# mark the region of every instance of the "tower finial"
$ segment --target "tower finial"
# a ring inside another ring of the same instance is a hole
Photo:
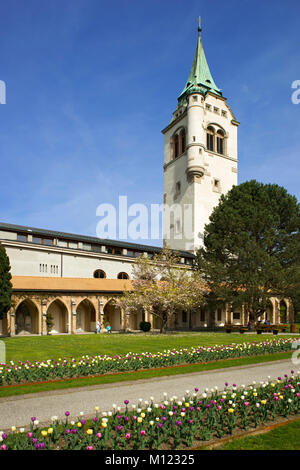
[[[202,30],[201,23],[201,16],[199,16],[198,19],[198,30],[199,36]]]

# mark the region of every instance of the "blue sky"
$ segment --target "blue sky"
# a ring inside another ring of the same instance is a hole
[[[127,195],[129,204],[137,202],[147,204],[163,202],[163,138],[161,131],[169,122],[192,65],[197,39],[197,16],[203,17],[203,42],[206,55],[213,77],[241,124],[239,128],[239,183],[253,178],[265,183],[276,183],[283,186],[300,200],[300,105],[291,104],[292,82],[300,79],[300,4],[298,0],[238,0],[216,1],[153,0],[109,1],[99,0],[12,0],[2,3],[0,19],[0,79],[6,82],[7,103],[0,106],[0,152],[1,164],[0,221],[90,235],[95,235],[97,221],[96,208],[101,203],[117,204],[119,195]],[[161,244],[156,240],[148,240],[150,244]]]

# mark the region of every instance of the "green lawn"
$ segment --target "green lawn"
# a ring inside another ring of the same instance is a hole
[[[300,420],[281,426],[263,434],[236,439],[228,443],[221,447],[218,447],[218,450],[300,450]]]
[[[174,348],[197,346],[212,346],[218,344],[241,343],[246,342],[270,340],[276,338],[272,335],[262,335],[233,333],[229,334],[223,333],[197,333],[190,332],[186,333],[162,335],[140,334],[107,334],[40,336],[3,338],[6,345],[6,361],[42,360],[51,358],[55,359],[72,356],[77,358],[83,355],[109,354],[110,355],[131,352],[156,352]]]

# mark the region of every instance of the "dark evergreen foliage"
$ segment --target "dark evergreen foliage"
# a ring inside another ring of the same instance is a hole
[[[8,256],[7,256],[5,248],[0,244],[0,319],[4,318],[11,306],[12,285],[10,281],[11,281],[10,264]]]
[[[300,282],[300,205],[295,197],[287,193],[286,189],[275,184],[264,184],[252,180],[232,188],[226,195],[222,195],[219,203],[210,216],[210,222],[205,226],[204,247],[198,251],[196,267],[200,270],[211,289],[210,299],[214,302],[221,300],[232,303],[233,307],[244,305],[250,318],[254,319],[265,313],[270,297],[292,297],[299,298]]]

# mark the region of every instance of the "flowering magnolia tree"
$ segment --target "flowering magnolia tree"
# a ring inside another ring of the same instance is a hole
[[[156,317],[160,319],[160,329],[161,333],[165,333],[168,322],[175,316],[177,311],[188,311],[192,309],[200,307],[204,301],[204,296],[207,292],[206,286],[198,271],[193,271],[180,264],[180,257],[175,253],[170,250],[165,248],[151,260],[146,256],[139,257],[133,269],[132,291],[126,291],[120,301],[121,306],[128,312],[134,312],[140,309],[147,311]]]

